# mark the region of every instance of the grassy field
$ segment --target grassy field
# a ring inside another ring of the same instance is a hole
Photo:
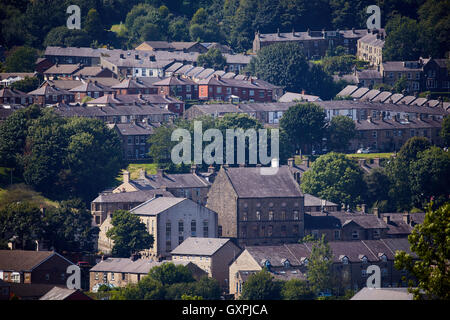
[[[388,159],[395,154],[391,153],[376,153],[362,154],[358,154],[354,153],[356,154],[347,154],[346,156],[353,159],[372,159],[377,158],[384,159]]]
[[[139,177],[139,173],[140,169],[145,169],[148,174],[156,174],[157,170],[157,164],[152,163],[150,164],[144,164],[146,163],[141,164],[135,163],[133,163],[128,165],[127,169],[130,173],[130,179],[138,179]],[[120,182],[124,181],[123,180],[123,176],[122,173],[115,179]]]
[[[22,183],[20,184],[15,184],[9,187],[4,189],[0,187],[0,208],[6,204],[15,202],[24,201],[33,203],[37,205],[41,205],[45,207],[57,207],[59,206],[58,202],[49,199],[43,196],[39,193],[35,191],[30,187]]]

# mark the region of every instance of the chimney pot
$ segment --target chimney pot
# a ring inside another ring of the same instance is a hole
[[[123,182],[125,183],[129,183],[130,179],[130,172],[126,170],[123,173]]]

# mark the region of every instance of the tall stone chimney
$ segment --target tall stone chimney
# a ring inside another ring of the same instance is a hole
[[[295,165],[295,159],[293,158],[289,158],[287,161],[288,166],[290,167],[294,167]]]
[[[379,209],[380,208],[376,207],[374,208],[373,209],[373,213],[377,218],[381,218],[381,214],[379,213]]]
[[[124,171],[123,172],[123,182],[125,183],[129,183],[130,179],[130,172],[126,170]]]

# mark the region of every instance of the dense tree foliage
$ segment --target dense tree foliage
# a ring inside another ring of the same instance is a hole
[[[362,202],[365,191],[365,187],[363,179],[363,172],[354,161],[347,158],[342,154],[332,152],[318,158],[312,165],[311,169],[303,174],[301,186],[303,191],[335,203],[339,204],[343,203],[353,208]]]
[[[450,116],[446,116],[443,121],[442,124],[442,128],[440,132],[440,135],[443,140],[445,146],[448,147],[450,146]]]
[[[48,38],[48,43],[56,43],[55,31],[48,37],[49,32],[56,28],[65,26],[68,15],[65,9],[70,5],[78,5],[81,9],[81,31],[67,33],[68,41],[60,37],[61,43],[78,43],[85,40],[83,31],[89,35],[92,44],[109,44],[118,47],[130,47],[144,40],[200,41],[209,42],[215,41],[229,44],[238,52],[244,52],[251,48],[255,32],[267,33],[284,32],[313,30],[360,29],[366,28],[367,13],[366,8],[374,3],[367,0],[350,1],[346,0],[289,1],[281,0],[142,0],[62,0],[18,1],[0,0],[0,42],[8,48],[19,45],[26,45],[42,49],[44,39]],[[377,3],[381,8],[382,23],[393,35],[387,44],[388,55],[400,57],[404,59],[408,56],[420,54],[424,56],[442,57],[449,49],[449,2],[440,0],[385,0]],[[127,26],[125,37],[115,37],[113,32],[107,31],[122,22]],[[408,53],[404,44],[410,43],[411,30],[417,30],[417,42]],[[402,44],[396,48],[391,45],[398,41]],[[98,28],[92,29],[95,24]]]
[[[311,290],[316,294],[327,291],[331,291],[333,284],[332,271],[331,269],[333,262],[332,252],[330,246],[326,243],[324,234],[322,237],[316,241],[315,240],[312,244],[311,252],[308,263],[307,279],[311,286]]]
[[[216,70],[222,70],[225,68],[226,64],[226,58],[221,54],[220,50],[214,48],[209,50],[208,51],[208,52],[204,54],[199,55],[197,59],[197,64],[205,68],[212,68]]]
[[[450,235],[449,231],[450,227],[450,203],[447,203],[437,208],[431,204],[428,208],[425,217],[424,222],[415,226],[412,232],[408,237],[411,249],[415,254],[417,258],[403,251],[398,251],[395,256],[394,267],[399,270],[406,270],[417,279],[417,285],[409,289],[414,295],[414,299],[441,299],[446,300],[450,299],[450,280],[449,269],[450,253],[449,249]]]
[[[327,128],[327,143],[330,151],[338,151],[344,152],[348,150],[350,140],[355,138],[357,133],[356,128],[354,121],[350,118],[346,116],[339,115],[332,118]]]
[[[175,265],[172,263],[165,263],[151,269],[148,275],[143,278],[136,284],[130,284],[126,287],[120,289],[112,295],[112,299],[123,300],[173,300],[190,299],[215,300],[220,299],[221,290],[217,280],[205,276],[196,281],[188,267],[183,265]]]
[[[123,210],[116,210],[112,216],[111,223],[112,227],[106,233],[107,237],[114,241],[112,252],[113,256],[126,258],[131,256],[133,254],[146,249],[150,249],[153,245],[154,239],[152,235],[147,232],[146,224],[142,223],[139,217],[130,213],[130,212]]]
[[[325,118],[325,113],[322,107],[313,103],[304,103],[290,107],[284,114],[280,121],[280,130],[285,133],[287,141],[291,147],[291,154],[302,150],[302,152],[311,152],[313,144],[320,144],[325,133],[325,127],[326,123]]]
[[[17,47],[10,53],[6,59],[5,64],[5,72],[34,72],[35,63],[38,56],[38,53],[36,49],[28,47]]]
[[[10,87],[17,90],[27,93],[32,91],[38,88],[41,82],[40,82],[39,78],[35,77],[30,77],[26,76],[23,80],[17,81],[11,84]]]
[[[43,110],[34,105],[16,112],[0,125],[0,162],[3,166],[15,168],[15,175],[21,174],[26,183],[45,195],[55,199],[65,199],[79,197],[89,202],[99,192],[112,185],[122,165],[120,141],[118,135],[101,121],[84,118],[62,118],[56,115],[50,110]]]
[[[91,252],[93,249],[95,235],[98,233],[98,228],[92,228],[91,224],[92,220],[92,216],[81,201],[77,200],[65,201],[51,205],[36,195],[36,193],[22,186],[8,191],[8,199],[1,199],[0,220],[0,240],[7,241],[14,237],[16,243],[23,249],[29,249],[34,250],[36,245],[35,241],[43,241],[48,245],[50,249],[59,252],[67,251],[72,252]],[[10,196],[19,198],[21,201],[14,201]]]
[[[279,300],[281,297],[281,293],[282,285],[280,281],[276,281],[271,273],[265,269],[264,269],[259,272],[252,274],[248,278],[244,283],[242,287],[242,293],[240,297],[241,300]]]

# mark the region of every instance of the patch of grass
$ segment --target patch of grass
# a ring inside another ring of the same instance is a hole
[[[388,159],[394,155],[393,153],[376,153],[362,154],[358,154],[354,153],[356,154],[349,154],[345,155],[349,158],[354,159],[372,159],[377,158],[384,159]]]
[[[139,177],[139,173],[140,169],[145,169],[148,175],[149,174],[156,174],[157,172],[157,164],[153,163],[131,163],[133,164],[129,164],[126,170],[130,172],[130,178],[131,180],[138,179]],[[124,174],[120,173],[116,180],[121,183],[123,180],[123,175]]]
[[[0,189],[0,208],[10,203],[24,201],[33,203],[37,205],[41,205],[45,207],[57,207],[59,206],[58,202],[49,199],[41,195],[41,193],[35,191],[30,187],[25,184],[21,183],[19,184],[15,184],[5,189]]]

